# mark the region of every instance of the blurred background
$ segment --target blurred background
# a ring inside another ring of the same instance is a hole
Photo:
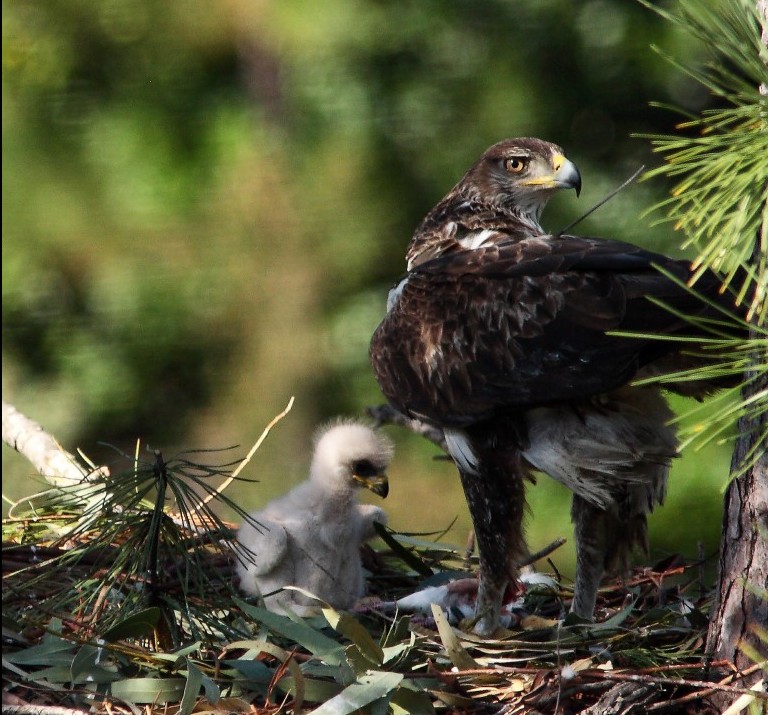
[[[632,135],[671,132],[682,116],[650,101],[696,113],[710,105],[709,94],[649,48],[653,44],[682,61],[696,63],[705,50],[638,3],[623,0],[421,0],[226,0],[20,0],[3,4],[2,390],[4,399],[46,427],[70,451],[80,448],[96,463],[128,467],[112,447],[132,454],[137,439],[169,457],[181,450],[240,446],[213,461],[243,456],[270,420],[295,396],[292,412],[275,427],[244,473],[258,484],[234,484],[227,494],[250,510],[305,477],[315,426],[336,415],[358,416],[382,400],[368,364],[367,343],[385,308],[386,292],[403,271],[405,247],[415,226],[487,146],[505,137],[534,135],[560,143],[584,175],[583,194],[556,196],[543,218],[551,231],[564,227],[642,165],[657,166],[649,141]],[[454,525],[441,539],[463,546],[470,523],[454,467],[433,459],[438,449],[400,428],[387,427],[398,446],[387,507],[391,526],[402,531],[433,532]],[[699,540],[710,555],[716,549],[729,456],[727,446],[687,453],[675,466],[667,505],[652,518],[651,539],[655,558],[675,551],[694,557]],[[626,240],[677,254],[681,237],[649,211],[671,188],[658,180],[632,185],[578,227],[578,231]],[[560,535],[571,537],[567,493],[546,477],[530,490],[529,539],[534,550]],[[25,460],[3,445],[3,506],[42,487]],[[571,542],[553,560],[565,574],[573,573]]]

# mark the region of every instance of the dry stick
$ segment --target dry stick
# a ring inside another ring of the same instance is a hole
[[[690,701],[707,697],[722,689],[721,685],[726,687],[729,682],[749,676],[754,672],[759,669],[765,668],[766,663],[758,663],[746,669],[729,675],[722,679],[716,684],[708,683],[705,689],[665,703],[659,703],[652,705],[647,708],[650,711],[658,711],[666,709],[675,704],[683,704]],[[768,694],[750,689],[746,690],[735,688],[729,688],[730,692],[745,694],[755,694],[760,698],[764,699],[768,698]],[[730,661],[717,661],[711,664],[713,668],[719,665],[731,665]]]
[[[200,509],[226,489],[245,467],[266,438],[273,427],[289,413],[293,405],[295,398],[292,396],[284,410],[273,418],[265,428],[260,436],[247,455],[229,477],[215,490],[190,510],[190,513],[197,513]]]
[[[85,715],[86,711],[77,709],[59,706],[39,705],[28,704],[18,705],[2,704],[2,715]]]
[[[611,192],[586,212],[555,234],[556,237],[559,237],[582,221],[606,203],[635,180],[644,171],[645,166],[641,165],[634,173],[617,188]]]
[[[517,565],[520,568],[530,565],[548,556],[562,545],[566,543],[567,539],[563,537],[559,537],[548,545],[518,562]]]
[[[24,456],[47,481],[55,486],[65,486],[76,485],[88,480],[90,474],[79,465],[75,457],[63,449],[55,439],[39,424],[28,418],[7,402],[2,401],[2,438],[4,442]],[[107,470],[104,466],[95,471]]]
[[[615,673],[603,671],[584,670],[578,674],[583,677],[600,678],[601,682],[638,682],[650,685],[665,685],[677,687],[698,687],[706,689],[679,699],[681,701],[706,696],[717,691],[723,691],[736,694],[753,695],[761,699],[768,699],[768,693],[753,690],[729,685],[729,681],[746,676],[763,666],[758,664],[739,673],[730,675],[717,683],[706,681],[666,678],[661,678],[625,673]],[[462,669],[458,674],[462,676],[475,675],[498,675],[502,673],[518,674],[523,673],[535,674],[542,671],[536,668],[498,666],[493,668]],[[648,710],[659,710],[677,700],[648,706]]]
[[[732,693],[753,695],[761,699],[768,699],[768,693],[753,690],[729,685],[723,681],[716,683],[705,681],[668,678],[660,678],[652,676],[629,673],[614,673],[603,671],[596,671],[584,670],[580,675],[587,677],[597,677],[605,680],[646,683],[652,685],[667,685],[677,687],[697,687],[714,691],[723,691]],[[757,665],[740,673],[738,677],[743,677],[762,666],[758,663]],[[733,676],[728,676],[725,681],[733,680]]]

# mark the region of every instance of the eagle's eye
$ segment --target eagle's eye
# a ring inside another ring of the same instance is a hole
[[[506,171],[511,174],[518,174],[522,172],[525,168],[527,162],[524,158],[518,157],[513,157],[505,160],[504,165]]]

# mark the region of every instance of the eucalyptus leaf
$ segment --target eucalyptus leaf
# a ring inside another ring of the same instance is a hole
[[[303,622],[296,622],[287,617],[275,614],[265,609],[253,606],[239,599],[234,599],[243,612],[262,623],[272,631],[287,638],[304,647],[315,655],[333,665],[341,664],[344,659],[344,649],[342,645]]]
[[[458,669],[471,669],[480,667],[464,648],[452,627],[449,623],[441,607],[436,604],[432,604],[432,611],[443,645],[450,660]]]
[[[132,638],[140,639],[152,635],[159,622],[162,615],[161,609],[157,607],[149,607],[133,614],[120,621],[103,633],[101,637],[106,641],[111,642]]]
[[[237,660],[227,660],[223,661],[224,664],[235,669],[245,677],[249,683],[259,686],[268,686],[275,674],[275,669],[269,667],[260,661],[254,660],[239,659]]]
[[[385,649],[390,646],[394,646],[399,644],[405,639],[415,638],[415,634],[410,630],[411,615],[406,615],[397,618],[385,634],[381,641],[381,645]]]
[[[202,673],[202,684],[205,696],[209,703],[215,706],[221,700],[221,690],[218,684],[210,677]]]
[[[431,696],[424,690],[417,687],[405,679],[399,688],[397,688],[393,694],[391,700],[391,705],[400,707],[404,713],[408,713],[412,715],[432,715],[435,711]]]
[[[202,683],[202,679],[203,675],[199,668],[191,662],[187,661],[187,679],[179,709],[178,715],[190,715],[197,701]]]
[[[360,675],[365,673],[373,667],[370,659],[364,656],[356,646],[351,643],[345,650],[347,662],[354,675],[353,679]]]
[[[433,574],[432,569],[424,563],[422,559],[403,546],[385,527],[377,522],[374,522],[374,527],[381,538],[400,559],[417,573],[422,576],[427,577]]]
[[[303,685],[304,701],[312,703],[324,703],[336,697],[341,691],[343,686],[337,683],[331,681],[308,678],[303,678]],[[295,678],[289,675],[280,679],[277,684],[277,688],[281,691],[287,693],[295,693],[296,686],[296,682]]]
[[[47,634],[39,644],[17,652],[4,654],[4,659],[14,664],[21,665],[70,666],[74,657],[76,645],[71,642]]]
[[[311,711],[310,715],[348,715],[381,698],[388,696],[403,681],[403,674],[378,671],[371,671],[337,695]]]
[[[363,656],[369,661],[369,666],[377,667],[383,663],[384,655],[382,648],[375,642],[367,629],[349,613],[341,613],[331,608],[325,608],[321,610],[330,626],[352,642]]]
[[[70,669],[71,671],[71,678],[74,682],[80,673],[96,666],[101,655],[102,649],[89,644],[85,644],[76,652],[72,660]]]
[[[117,673],[95,666],[79,672],[74,678],[70,667],[55,666],[35,671],[29,677],[36,682],[44,681],[57,684],[68,684],[79,685],[87,683],[109,683],[118,680],[123,676]]]
[[[157,678],[141,677],[139,678],[125,679],[112,683],[110,691],[113,698],[136,704],[162,704],[181,700],[187,683],[186,679],[177,677],[169,678]]]

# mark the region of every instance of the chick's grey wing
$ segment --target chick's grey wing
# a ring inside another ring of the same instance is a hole
[[[255,514],[242,525],[238,534],[238,542],[246,551],[242,557],[245,561],[249,571],[258,577],[269,573],[289,558],[290,535],[281,523],[267,518],[260,514]]]

